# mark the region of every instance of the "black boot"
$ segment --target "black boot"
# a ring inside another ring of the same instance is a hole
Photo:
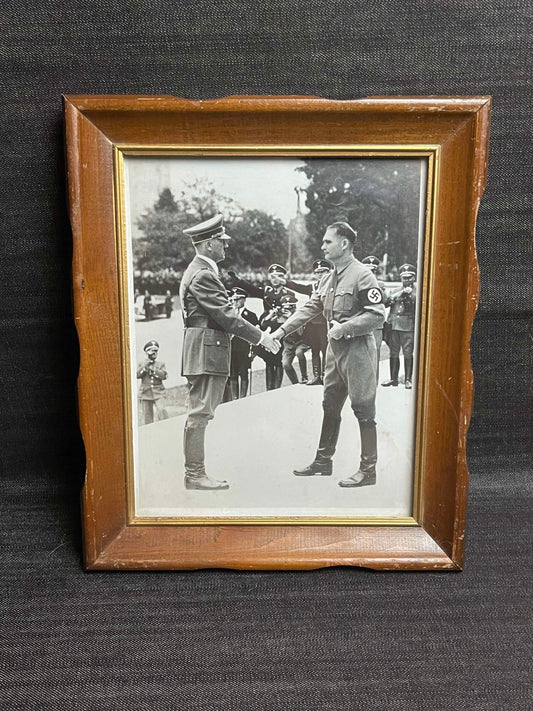
[[[413,362],[413,357],[404,357],[405,382],[405,389],[412,389],[412,384]]]
[[[185,477],[184,481],[186,489],[209,490],[229,489],[229,484],[224,481],[219,481],[212,479],[206,474],[204,462],[205,458],[205,450],[204,446],[205,436],[205,428],[185,428],[184,433]]]
[[[325,414],[323,420],[318,449],[314,461],[308,466],[300,470],[293,470],[295,476],[316,476],[314,475],[329,476],[332,474],[332,457],[335,451],[336,446],[339,434],[341,420]]]
[[[323,380],[321,376],[320,362],[320,358],[318,356],[318,362],[317,364],[313,358],[313,379],[308,382],[307,381],[307,385],[323,385]]]
[[[242,398],[246,397],[248,394],[249,383],[249,379],[247,375],[246,377],[241,376],[239,397]]]
[[[360,420],[359,423],[361,439],[361,457],[359,469],[356,473],[346,479],[339,481],[339,486],[345,488],[350,488],[361,487],[376,484],[377,441],[376,424],[374,420]]]
[[[383,382],[381,386],[387,387],[391,386],[398,387],[398,380],[400,361],[399,357],[390,357],[390,372],[391,376],[390,380]]]

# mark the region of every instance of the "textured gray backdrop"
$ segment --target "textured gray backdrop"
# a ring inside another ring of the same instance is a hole
[[[528,709],[530,557],[532,364],[531,49],[532,12],[528,1],[347,2],[314,0],[197,2],[81,1],[75,3],[4,0],[0,8],[0,83],[3,99],[0,109],[1,329],[0,431],[1,519],[4,627],[0,649],[0,709],[202,709],[380,709],[477,709],[481,710]],[[344,569],[304,573],[244,573],[209,571],[180,574],[84,574],[80,567],[78,492],[84,469],[83,449],[76,423],[75,392],[77,345],[70,304],[71,237],[66,214],[60,93],[163,93],[198,99],[234,94],[309,94],[343,99],[375,94],[492,94],[494,105],[488,185],[479,214],[477,239],[483,291],[471,342],[477,397],[468,443],[471,484],[466,571],[461,574],[384,574]]]

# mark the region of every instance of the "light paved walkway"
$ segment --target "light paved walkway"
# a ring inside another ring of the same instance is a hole
[[[183,460],[182,437],[185,415],[140,427],[136,457],[136,513],[141,516],[391,516],[407,516],[411,514],[412,488],[412,449],[416,392],[402,388],[378,388],[378,436],[379,456],[377,485],[358,489],[341,489],[336,482],[356,471],[359,458],[359,432],[357,422],[348,405],[345,409],[332,477],[301,478],[292,475],[292,469],[307,464],[313,459],[318,439],[322,413],[321,406],[322,388],[294,385],[221,405],[207,431],[207,470],[213,477],[228,480],[230,488],[223,492],[186,491],[183,484]]]

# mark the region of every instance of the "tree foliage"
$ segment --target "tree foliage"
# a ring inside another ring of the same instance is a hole
[[[190,239],[183,234],[183,230],[220,212],[230,219],[242,212],[233,200],[219,194],[207,180],[196,180],[185,185],[176,198],[168,187],[163,189],[154,205],[138,218],[137,225],[139,232],[138,238],[134,240],[133,249],[135,268],[141,271],[147,270],[153,272],[165,269],[171,269],[182,272],[195,254]]]
[[[307,159],[300,169],[310,181],[306,189],[306,205],[310,212],[305,217],[308,232],[307,245],[312,254],[320,255],[320,245],[326,227],[336,221],[346,221],[357,231],[360,241],[359,258],[372,254],[382,259],[387,252],[389,265],[399,265],[404,262],[416,263],[418,242],[420,173],[419,160],[377,158],[354,160],[323,158]]]
[[[284,224],[277,218],[262,211],[255,210],[246,210],[229,225],[227,231],[232,237],[225,266],[231,265],[238,269],[244,270],[265,268],[274,262],[285,264],[287,257],[287,233]]]

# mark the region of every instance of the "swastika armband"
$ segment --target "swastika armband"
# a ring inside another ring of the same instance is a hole
[[[358,298],[362,306],[382,304],[383,298],[381,290],[377,287],[370,287],[372,288],[361,290],[358,295]]]

